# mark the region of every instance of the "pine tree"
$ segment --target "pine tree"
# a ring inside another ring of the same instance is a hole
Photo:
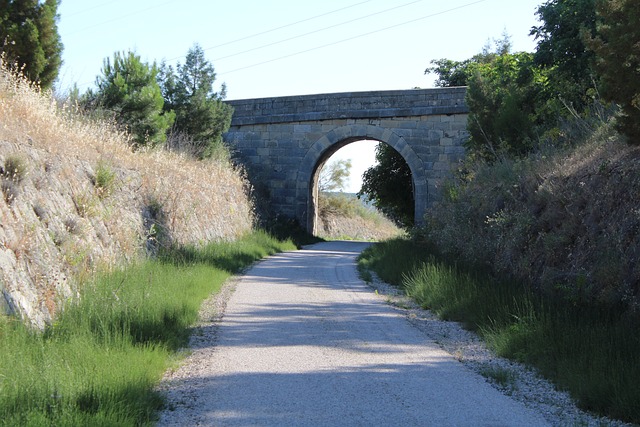
[[[175,116],[171,111],[163,111],[164,101],[161,91],[156,79],[158,72],[156,65],[142,62],[139,56],[132,52],[124,53],[116,52],[111,61],[108,57],[104,62],[101,75],[96,80],[97,92],[88,92],[84,97],[84,103],[92,105],[98,109],[105,110],[113,114],[118,123],[132,134],[135,147],[148,146],[154,146],[165,141],[167,131],[173,123]]]
[[[45,89],[50,88],[57,77],[62,62],[61,57],[63,46],[58,33],[57,24],[59,16],[57,12],[59,0],[45,0],[44,4],[36,0],[0,0],[0,50],[5,56],[6,61],[17,64],[29,79],[40,84]]]
[[[196,156],[203,158],[210,157],[218,148],[222,147],[222,136],[229,128],[233,111],[231,107],[223,102],[225,95],[225,86],[223,85],[220,93],[215,92],[214,87],[216,76],[213,66],[206,60],[203,49],[197,44],[188,51],[184,64],[178,63],[175,72],[172,66],[162,65],[159,78],[165,100],[165,111],[174,111],[176,115],[174,132],[186,135],[193,141]]]

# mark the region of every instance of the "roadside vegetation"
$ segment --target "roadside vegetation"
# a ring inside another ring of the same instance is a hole
[[[16,317],[0,316],[0,425],[143,425],[152,423],[163,398],[154,389],[163,372],[178,361],[201,302],[233,274],[266,254],[294,248],[261,232],[248,233],[257,220],[246,194],[248,184],[231,164],[221,136],[228,127],[232,111],[223,101],[226,87],[214,91],[215,71],[197,44],[188,51],[183,65],[144,63],[136,52],[117,52],[105,61],[95,89],[82,94],[73,89],[64,102],[41,90],[51,88],[59,71],[62,45],[56,26],[58,1],[41,2],[5,2],[0,8],[0,138],[2,302]],[[512,52],[506,35],[467,60],[439,59],[426,69],[437,76],[436,86],[468,86],[468,155],[451,181],[442,184],[443,200],[428,213],[426,226],[405,237],[370,247],[359,260],[364,277],[370,268],[386,281],[402,287],[424,307],[477,331],[498,354],[532,364],[562,388],[569,390],[584,409],[640,424],[640,175],[640,5],[638,0],[600,1],[547,0],[537,10],[541,25],[530,30],[537,42],[536,52]],[[362,193],[397,224],[407,229],[413,225],[411,184],[406,165],[391,148],[379,146],[378,164],[365,174]],[[320,217],[327,224],[357,217],[380,228],[377,217],[350,198],[328,196],[320,199]],[[343,163],[320,192],[328,195],[349,169]],[[272,235],[287,236],[293,223],[269,224]],[[334,227],[326,237],[347,235]],[[312,240],[302,233],[295,233],[300,242]]]
[[[96,91],[81,95],[74,91],[63,101],[48,91],[59,66],[60,45],[55,26],[57,1],[40,3],[10,2],[0,7],[0,32],[5,42],[0,48],[0,174],[2,197],[0,201],[0,293],[0,425],[152,425],[164,403],[157,386],[164,372],[180,363],[203,300],[217,292],[227,279],[261,258],[313,240],[291,224],[269,223],[269,232],[255,231],[256,218],[243,173],[233,166],[221,136],[228,126],[232,110],[221,102],[225,93],[211,90],[216,76],[197,45],[188,52],[185,63],[174,68],[143,63],[135,53],[117,53],[105,63]],[[26,37],[33,45],[11,43],[11,37]],[[30,63],[43,58],[28,55],[45,52],[48,63]],[[33,38],[43,28],[50,39]]]
[[[638,357],[640,353],[640,338],[637,333],[640,321],[625,315],[615,307],[593,304],[572,302],[536,292],[524,283],[490,275],[485,268],[472,268],[464,262],[456,262],[449,256],[444,256],[431,246],[420,239],[405,239],[388,240],[372,246],[360,256],[359,265],[364,278],[373,270],[384,280],[400,287],[424,308],[432,310],[445,320],[458,321],[479,334],[496,354],[532,365],[561,389],[569,391],[581,407],[600,415],[635,423],[640,423],[640,385],[637,380],[640,376]]]
[[[35,331],[14,318],[0,317],[0,417],[0,425],[12,426],[21,425],[150,425],[163,405],[163,396],[155,389],[165,370],[179,362],[182,348],[186,346],[202,301],[218,290],[229,276],[238,272],[260,258],[280,251],[296,249],[291,241],[279,241],[264,232],[254,232],[234,242],[214,243],[201,248],[187,247],[162,251],[157,260],[148,260],[96,276],[79,287],[79,295],[65,302],[55,322],[42,331]]]
[[[327,239],[377,241],[405,234],[403,230],[374,207],[366,205],[354,195],[345,193],[320,193],[319,198],[319,204],[318,208],[319,224],[318,236]]]
[[[635,0],[609,2],[548,0],[536,10],[541,23],[530,31],[538,43],[536,52],[512,52],[508,36],[487,45],[480,53],[466,60],[439,59],[426,71],[437,75],[436,86],[468,86],[466,100],[469,107],[467,155],[450,180],[442,183],[443,199],[428,211],[423,228],[411,230],[411,238],[388,241],[366,250],[359,262],[365,278],[370,268],[384,280],[402,287],[410,296],[445,319],[457,320],[479,333],[499,355],[531,364],[561,388],[569,391],[582,408],[616,419],[640,423],[640,335],[640,182],[640,111],[638,107],[640,74],[640,4]]]

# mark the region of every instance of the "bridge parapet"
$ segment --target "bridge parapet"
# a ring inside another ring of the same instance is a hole
[[[411,171],[417,224],[421,222],[427,208],[441,197],[441,184],[464,154],[464,144],[468,135],[466,128],[468,109],[465,103],[465,87],[338,93],[228,101],[235,109],[230,128],[225,137],[237,161],[245,165],[248,177],[259,193],[268,198],[268,207],[274,214],[295,218],[313,233],[317,219],[317,182],[320,169],[330,156],[343,146],[358,140],[367,139],[380,141],[394,148],[406,161]]]
[[[341,119],[376,119],[398,117],[462,114],[468,113],[468,108],[464,101],[466,87],[446,88],[337,93],[227,101],[235,108],[231,126],[240,126],[249,125]]]

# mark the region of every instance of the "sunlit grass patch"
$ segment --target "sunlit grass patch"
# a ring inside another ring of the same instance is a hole
[[[199,307],[204,299],[218,290],[229,276],[266,255],[295,248],[290,242],[279,242],[263,232],[255,232],[236,242],[215,243],[202,248],[167,250],[159,260],[151,260],[108,273],[82,285],[78,298],[65,302],[63,310],[54,323],[43,332],[31,330],[15,319],[0,316],[0,425],[144,425],[152,423],[163,404],[163,397],[154,388],[175,357],[178,350],[187,345],[192,326],[197,319]]]

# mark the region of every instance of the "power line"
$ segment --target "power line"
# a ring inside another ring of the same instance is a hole
[[[178,0],[171,0],[164,3],[159,4],[143,9],[138,10],[129,14],[119,16],[115,18],[80,29],[68,33],[62,34],[65,36],[76,34],[90,29],[110,23],[132,16],[160,7],[165,6],[171,3],[173,3]]]
[[[353,40],[413,23],[419,21],[448,13],[488,1],[489,0],[478,0],[466,4],[399,23],[372,31],[311,48],[285,55],[276,58],[241,67],[225,72],[219,73],[219,75],[224,75],[251,68],[302,54],[347,42]],[[289,27],[294,25],[324,16],[369,2],[372,0],[367,0],[362,2],[328,12],[268,30],[208,48],[209,50],[215,48],[251,38],[283,28]],[[403,7],[423,0],[417,0],[412,2],[379,12],[349,21],[350,22],[368,17],[391,10]],[[313,33],[311,32],[284,40],[285,41]],[[344,24],[345,23],[337,24],[336,25],[315,31],[316,32]],[[241,52],[230,56],[235,56],[246,52]],[[157,7],[174,1],[170,1],[161,5],[153,6]],[[262,46],[250,50],[254,50],[267,46]],[[172,60],[180,58],[185,56],[172,58]],[[131,14],[132,15],[142,11],[138,11]],[[283,41],[272,43],[274,45]]]
[[[107,5],[119,2],[120,0],[113,0],[105,2],[74,12],[69,14],[65,14],[65,17],[70,17],[78,15],[101,7]]]
[[[348,6],[336,9],[287,24],[249,35],[214,46],[203,49],[205,51],[214,49],[232,44],[282,29],[313,20],[364,4],[373,1],[371,0],[366,0]],[[116,18],[78,30],[68,33],[63,34],[65,35],[74,34],[89,29],[125,18],[148,10],[157,7],[162,6],[166,4],[171,3],[176,0],[173,0],[166,3],[158,5],[142,10],[137,11],[127,15],[120,16]],[[113,0],[76,13],[73,15],[78,14],[102,5],[113,3]],[[183,58],[187,55],[182,55],[166,60],[167,62],[182,58]],[[88,84],[91,82],[84,82],[83,84]]]
[[[326,16],[348,9],[367,3],[373,0],[368,0],[357,3],[341,8],[337,9],[318,15],[307,18],[287,24],[243,37],[217,45],[209,47],[203,49],[203,51],[213,50],[214,49],[232,44],[266,34],[286,28],[302,23],[317,19]],[[185,55],[181,55],[167,60],[167,61],[171,61],[185,57]]]
[[[336,24],[305,33],[270,43],[256,47],[232,54],[214,59],[213,62],[219,61],[240,55],[246,53],[251,52],[268,47],[317,33],[351,23],[394,10],[409,6],[424,0],[416,0],[411,2],[401,5],[370,14]]]
[[[220,75],[224,75],[273,62],[295,56],[312,51],[328,47],[356,39],[412,23],[444,14],[488,1],[489,0],[479,0],[474,2],[469,3],[456,7],[410,20],[376,30],[351,37],[300,51],[290,54],[246,66],[238,68],[225,72],[220,73]]]

